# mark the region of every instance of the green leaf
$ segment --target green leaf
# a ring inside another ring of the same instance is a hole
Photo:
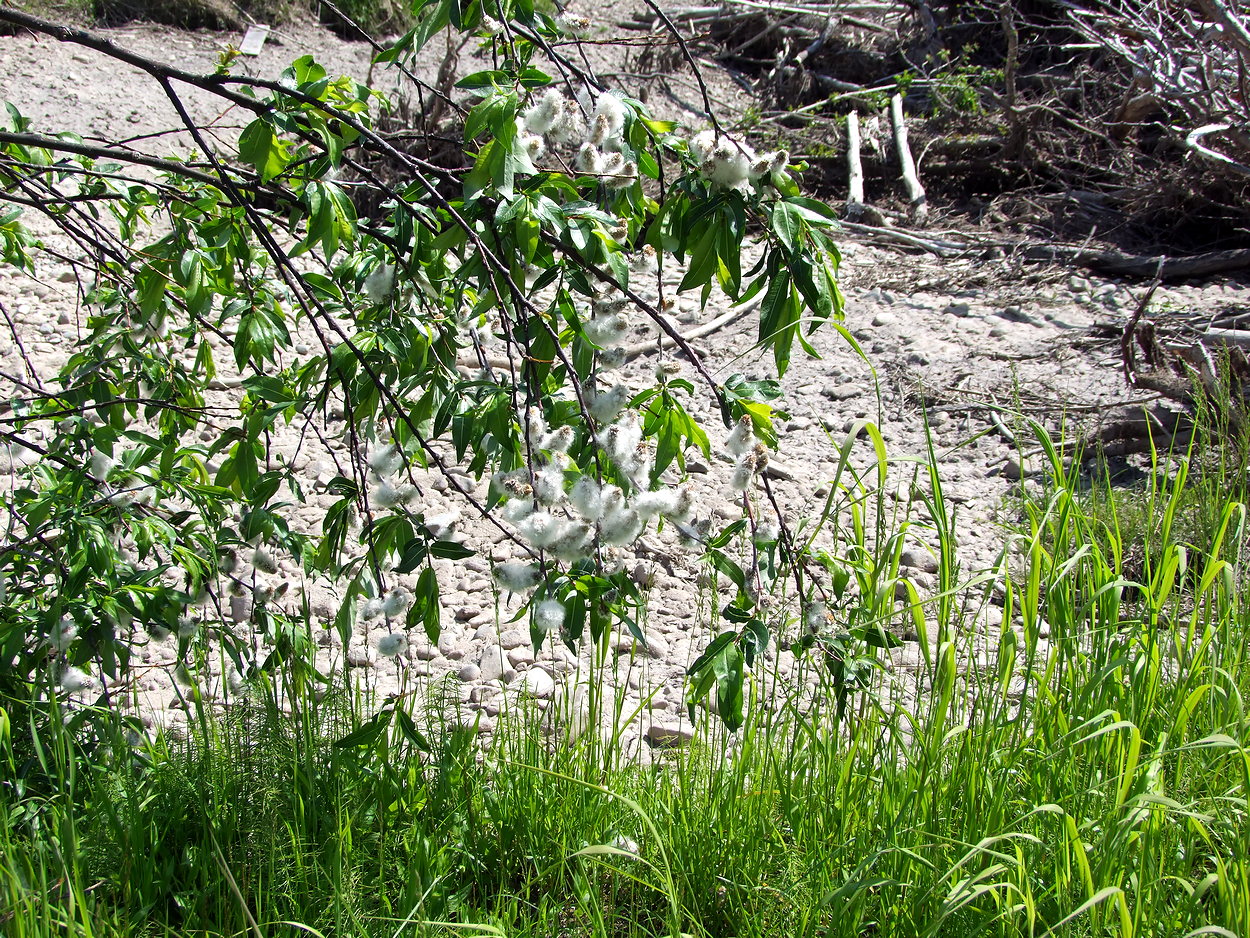
[[[431,753],[432,749],[428,740],[417,728],[410,715],[404,710],[396,708],[394,712],[401,733],[421,751]]]
[[[713,640],[704,651],[692,664],[687,671],[687,676],[693,676],[697,674],[715,658],[727,647],[737,639],[737,633],[732,631],[726,631]]]
[[[411,46],[414,53],[419,52],[430,39],[448,25],[450,12],[454,0],[442,0],[428,10],[415,28],[405,38]]]
[[[746,576],[741,567],[720,550],[712,549],[707,552],[707,556],[715,569],[729,578],[740,591],[745,590],[746,584]]]
[[[642,175],[652,179],[659,179],[659,165],[656,159],[648,152],[640,149],[637,153],[637,163],[639,171]]]
[[[437,578],[433,567],[427,566],[423,570],[418,579],[414,593],[415,598],[414,605],[409,613],[409,626],[413,624],[414,612],[419,610],[420,621],[430,642],[437,644],[441,631],[441,611]]]
[[[779,399],[784,393],[779,382],[775,379],[767,379],[747,380],[741,373],[736,373],[726,380],[724,387],[726,394],[736,399],[763,401],[771,401]]]
[[[471,109],[465,123],[464,139],[467,144],[487,131],[492,141],[505,134],[504,125],[509,126],[505,136],[510,141],[515,134],[515,119],[516,97],[514,93],[499,93],[493,95],[475,106]],[[484,147],[479,156],[479,162],[485,153]]]
[[[813,277],[813,265],[804,258],[795,258],[792,262],[790,268],[794,281],[808,307],[818,320],[825,320],[834,314],[834,298],[824,291],[825,279]]]
[[[756,616],[747,621],[741,635],[741,644],[747,664],[751,666],[756,655],[766,651],[770,638],[770,634],[767,624],[761,619]]]
[[[325,69],[315,61],[312,55],[306,54],[296,59],[283,72],[282,76],[284,80],[292,82],[301,88],[322,82],[327,76]]]
[[[713,662],[717,680],[717,712],[729,731],[734,732],[744,723],[744,697],[743,693],[744,681],[743,654],[739,644],[735,643],[728,646]]]
[[[553,82],[553,78],[549,75],[536,68],[530,67],[526,67],[521,73],[518,80],[522,87],[529,89],[533,89],[549,85]]]
[[[837,216],[832,207],[818,200],[799,196],[791,196],[786,199],[786,203],[792,205],[808,223],[823,227],[831,227],[837,224]]]
[[[729,544],[732,539],[746,529],[748,523],[746,519],[739,519],[730,524],[714,537],[708,540],[707,545],[710,548],[722,548]]]
[[[508,73],[500,70],[485,70],[469,74],[457,82],[455,87],[470,90],[488,89],[493,90],[510,83],[510,77]]]
[[[150,263],[142,267],[135,277],[136,287],[136,296],[140,309],[147,318],[152,319],[165,303],[165,296],[169,281],[164,272]]]
[[[600,598],[596,598],[589,601],[590,611],[590,629],[592,640],[596,643],[600,642],[605,634],[610,630],[613,624],[613,619],[608,604]]]
[[[356,730],[337,740],[333,744],[333,748],[342,749],[367,745],[377,740],[389,724],[394,711],[387,709],[383,709]]]
[[[330,278],[314,271],[307,271],[300,274],[301,279],[314,295],[325,301],[342,301],[343,295],[338,285]]]
[[[778,439],[773,419],[774,411],[770,405],[760,402],[748,400],[732,401],[731,414],[735,418],[745,414],[751,418],[754,432],[769,448],[776,449],[778,445]]]
[[[771,223],[773,231],[791,254],[797,254],[804,229],[804,225],[799,208],[785,201],[778,201],[774,206],[771,215]]]
[[[670,133],[676,129],[677,125],[675,121],[664,121],[644,118],[640,118],[641,123],[649,130],[653,133],[659,135]]]
[[[802,313],[788,273],[778,273],[770,285],[761,306],[759,330],[759,337],[762,344],[773,349],[775,361],[779,375],[783,375],[789,363],[791,349]]]
[[[461,560],[475,555],[475,551],[458,542],[446,540],[437,540],[429,545],[429,551],[432,556],[444,559]]]
[[[678,288],[679,293],[709,283],[717,267],[718,258],[717,251],[717,231],[715,225],[709,224],[691,253],[691,258],[685,275]]]
[[[402,575],[410,573],[423,563],[429,553],[429,545],[424,537],[414,537],[407,542],[401,550],[399,559],[395,568],[395,572]]]
[[[586,622],[586,599],[580,591],[572,590],[562,599],[565,609],[565,619],[561,632],[570,648],[576,650],[585,628]]]
[[[355,622],[355,602],[360,590],[358,579],[353,579],[349,585],[339,610],[335,618],[335,629],[344,645],[348,644],[352,635]]]
[[[257,118],[246,127],[240,136],[239,143],[239,155],[241,160],[256,168],[265,182],[269,181],[284,171],[290,161],[286,145],[277,138],[271,126],[263,119]]]
[[[889,649],[902,646],[904,642],[900,637],[888,631],[879,622],[851,630],[851,634],[858,639],[873,647]]]

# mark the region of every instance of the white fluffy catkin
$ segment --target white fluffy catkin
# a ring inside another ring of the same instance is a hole
[[[620,98],[610,92],[600,95],[597,99],[593,119],[597,124],[601,120],[606,130],[606,139],[618,138],[624,129],[627,115],[626,106]]]
[[[539,630],[546,633],[559,629],[564,621],[566,612],[564,606],[556,599],[547,599],[538,604],[534,611],[534,623]]]
[[[413,602],[412,596],[404,587],[397,587],[385,595],[383,599],[383,613],[390,618],[396,618],[404,615]]]
[[[551,131],[558,123],[564,114],[565,102],[564,97],[558,89],[549,89],[535,104],[523,112],[522,116],[526,129],[531,133],[537,135],[544,135]]]
[[[564,524],[563,520],[544,510],[534,512],[517,525],[518,533],[533,546],[541,549],[549,547],[561,537]]]
[[[407,637],[401,633],[388,633],[377,640],[377,651],[386,658],[393,658],[401,654],[407,649],[408,643]]]
[[[516,561],[498,564],[493,571],[494,579],[499,586],[510,592],[523,592],[536,586],[541,577],[541,572],[538,566],[534,564]]]
[[[735,457],[741,456],[750,451],[756,444],[756,439],[754,435],[752,421],[749,415],[743,415],[739,420],[726,441],[726,450]]]
[[[563,484],[563,473],[559,466],[550,464],[542,467],[535,472],[533,485],[535,498],[543,505],[551,506],[561,501],[564,495]]]
[[[629,401],[632,393],[623,385],[618,384],[607,391],[595,396],[588,406],[589,413],[595,420],[604,423],[612,422]]]
[[[588,524],[581,522],[570,522],[564,526],[561,537],[552,544],[549,549],[550,554],[560,560],[571,563],[583,559],[588,556],[591,536],[591,530]]]
[[[624,342],[628,336],[629,330],[629,321],[625,314],[620,312],[604,316],[596,316],[583,323],[583,330],[587,338],[598,347],[606,349],[618,346]]]
[[[592,523],[597,522],[603,514],[603,494],[600,485],[593,477],[584,475],[574,485],[569,493],[569,499],[574,508],[588,521]]]
[[[649,520],[658,515],[668,515],[676,508],[678,499],[678,490],[668,489],[662,489],[655,491],[640,492],[633,500],[633,507],[644,520]]]

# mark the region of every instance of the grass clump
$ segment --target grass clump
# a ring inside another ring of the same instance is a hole
[[[259,691],[225,718],[204,711],[186,736],[127,737],[125,723],[8,707],[0,827],[0,915],[10,935],[666,935],[819,936],[842,935],[1236,935],[1250,933],[1250,773],[1246,593],[1241,567],[1246,512],[1211,477],[1156,471],[1156,511],[1198,497],[1215,521],[1206,537],[1185,542],[1161,519],[1145,577],[1127,578],[1114,489],[1094,500],[1043,433],[1051,480],[1024,503],[1020,569],[989,571],[972,592],[996,596],[1002,623],[920,629],[927,646],[915,671],[898,670],[842,712],[836,688],[822,676],[813,705],[798,696],[748,708],[746,724],[732,736],[714,727],[694,745],[643,764],[624,758],[596,731],[555,744],[526,706],[505,713],[486,747],[450,694],[395,698],[364,723],[351,696]],[[932,616],[942,602],[899,613]],[[945,514],[938,485],[930,513]]]

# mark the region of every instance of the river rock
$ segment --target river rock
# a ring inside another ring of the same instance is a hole
[[[645,734],[644,738],[652,748],[663,749],[682,748],[690,744],[693,739],[693,730],[686,725],[671,723],[656,723],[651,726]]]
[[[520,690],[523,694],[537,698],[547,699],[551,697],[555,690],[555,683],[553,677],[545,670],[541,668],[531,668],[522,674]]]

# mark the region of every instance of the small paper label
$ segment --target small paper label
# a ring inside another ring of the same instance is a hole
[[[240,47],[240,52],[245,55],[254,56],[259,54],[266,40],[271,28],[267,25],[256,25],[248,28]]]

